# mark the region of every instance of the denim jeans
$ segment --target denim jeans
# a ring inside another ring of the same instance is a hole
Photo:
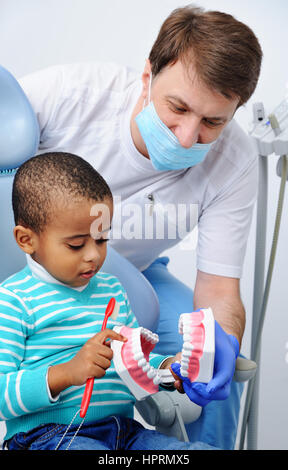
[[[60,450],[102,450],[209,450],[216,450],[215,448],[200,442],[188,443],[180,441],[173,437],[168,437],[155,431],[146,429],[139,423],[132,419],[119,416],[112,416],[93,423],[83,424],[75,438],[72,439],[79,426],[71,426],[58,448]],[[19,433],[14,436],[6,443],[9,450],[55,450],[64,434],[68,426],[57,424],[44,424],[25,433]]]

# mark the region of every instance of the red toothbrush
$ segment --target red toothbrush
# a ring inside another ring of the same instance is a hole
[[[94,384],[94,378],[92,377],[87,380],[81,404],[80,415],[81,418],[84,418],[86,414],[90,401]],[[101,329],[102,332],[106,327],[108,319],[111,315],[114,320],[117,317],[119,309],[119,305],[116,301],[115,298],[111,298],[106,308],[105,314],[103,322]]]

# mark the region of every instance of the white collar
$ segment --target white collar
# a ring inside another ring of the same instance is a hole
[[[42,281],[50,283],[58,284],[67,287],[67,285],[54,278],[45,268],[34,260],[30,255],[26,254],[27,263],[32,272],[33,276]],[[74,287],[68,286],[75,290],[80,291],[84,290],[87,286],[88,285],[83,285],[85,286]]]

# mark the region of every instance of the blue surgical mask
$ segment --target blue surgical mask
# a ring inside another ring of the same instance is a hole
[[[177,138],[173,133],[160,119],[155,109],[153,102],[151,101],[135,118],[138,127],[147,149],[151,162],[155,169],[162,171],[171,170],[176,170],[188,168],[198,164],[203,161],[212,144],[200,144],[196,143],[189,148],[185,148],[181,146]]]

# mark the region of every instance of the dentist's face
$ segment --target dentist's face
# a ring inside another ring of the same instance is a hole
[[[150,99],[153,101],[157,114],[164,123],[175,135],[183,147],[188,148],[197,143],[210,143],[217,139],[236,111],[239,99],[237,97],[229,99],[217,92],[208,88],[200,82],[192,68],[189,71],[189,76],[186,68],[181,61],[177,61],[174,65],[166,66],[152,81]],[[142,97],[147,105],[148,103],[149,79],[150,81],[149,69],[150,65],[148,61],[142,79],[143,83]]]

